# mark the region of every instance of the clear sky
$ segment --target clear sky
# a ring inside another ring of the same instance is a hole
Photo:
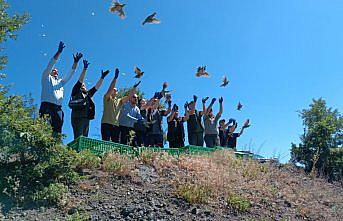
[[[125,0],[127,18],[123,20],[107,11],[112,0],[60,0],[56,1],[36,0],[29,1],[9,0],[11,11],[29,12],[31,16],[30,22],[20,31],[18,40],[9,42],[4,45],[10,62],[4,72],[9,75],[5,82],[14,84],[12,91],[17,94],[31,94],[39,106],[41,92],[40,77],[51,56],[55,53],[59,41],[64,40],[66,47],[57,65],[61,75],[66,74],[72,66],[72,53],[81,52],[91,63],[87,76],[88,87],[93,86],[100,75],[100,69],[111,69],[111,73],[95,96],[96,108],[96,119],[91,122],[90,137],[99,137],[102,111],[102,98],[110,83],[116,66],[127,75],[120,75],[117,87],[124,87],[134,85],[133,66],[137,65],[146,72],[140,88],[150,97],[156,91],[160,89],[163,82],[167,80],[170,89],[174,89],[173,100],[180,106],[194,94],[199,96],[224,97],[224,118],[237,118],[240,127],[246,118],[251,118],[252,125],[238,141],[239,149],[251,149],[258,153],[269,157],[280,155],[282,162],[288,160],[291,142],[298,142],[302,130],[302,122],[296,111],[307,107],[313,98],[323,97],[330,106],[343,110],[343,64],[343,0],[290,0],[286,1],[266,0],[218,0],[214,1],[192,0]],[[72,80],[66,85],[64,104],[65,120],[63,132],[68,135],[65,142],[72,141],[72,130],[70,120],[70,110],[67,105],[72,86],[77,80],[82,68],[81,62]],[[154,11],[163,22],[159,25],[141,25],[143,19]],[[196,67],[206,65],[211,78],[195,78]],[[223,74],[228,76],[230,83],[227,88],[219,88]],[[244,106],[241,112],[235,109],[239,100]],[[219,108],[216,102],[215,111]]]

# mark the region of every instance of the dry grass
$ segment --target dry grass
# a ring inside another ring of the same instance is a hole
[[[170,182],[175,186],[176,194],[184,198],[191,203],[218,203],[225,195],[228,206],[239,212],[253,212],[259,208],[260,212],[263,207],[267,215],[267,211],[272,212],[283,210],[286,218],[290,217],[307,218],[317,220],[327,219],[334,220],[343,220],[343,199],[342,188],[328,183],[324,180],[320,179],[312,179],[301,172],[287,165],[280,168],[273,166],[261,164],[252,160],[235,158],[231,152],[227,151],[218,151],[208,156],[199,156],[183,155],[178,158],[169,156],[154,161],[154,165],[162,179],[166,182]]]
[[[104,157],[102,161],[102,169],[103,171],[113,173],[122,176],[127,176],[131,175],[131,171],[135,168],[135,162],[125,155],[121,155],[116,153],[109,153],[104,156]]]

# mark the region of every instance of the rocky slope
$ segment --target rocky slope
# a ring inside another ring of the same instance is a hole
[[[325,180],[306,176],[301,170],[285,165],[262,165],[250,160],[235,159],[229,152],[222,152],[207,156],[191,156],[187,155],[179,157],[160,156],[152,153],[133,160],[113,155],[103,162],[103,167],[87,172],[84,180],[70,187],[71,193],[67,202],[62,206],[53,208],[13,209],[9,212],[1,215],[3,220],[343,220],[343,187],[339,184],[329,184]]]

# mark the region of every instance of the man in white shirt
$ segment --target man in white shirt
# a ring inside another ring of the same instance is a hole
[[[77,65],[79,61],[82,57],[82,53],[76,53],[76,55],[73,55],[74,61],[72,68],[69,74],[63,78],[59,78],[59,72],[54,66],[56,63],[65,46],[63,42],[60,42],[59,45],[58,50],[54,56],[50,61],[47,66],[42,75],[41,82],[42,87],[41,96],[41,104],[39,112],[41,117],[48,117],[50,123],[54,132],[57,133],[61,133],[63,124],[64,114],[62,110],[62,105],[64,88],[63,87],[71,78],[75,72]]]

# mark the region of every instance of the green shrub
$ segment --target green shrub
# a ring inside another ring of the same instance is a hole
[[[244,212],[248,210],[251,206],[250,202],[244,198],[238,195],[233,193],[229,193],[227,200],[228,205],[229,205],[234,209],[239,212]]]
[[[41,190],[35,193],[33,197],[33,200],[37,202],[47,203],[49,205],[54,205],[56,204],[64,206],[67,202],[68,196],[68,187],[63,184],[59,183],[53,183],[46,187],[42,189],[44,190]]]
[[[28,98],[23,98],[19,96],[6,96],[6,92],[0,90],[0,172],[0,189],[3,189],[5,193],[19,203],[29,200],[35,199],[33,195],[43,190],[51,184],[60,183],[67,185],[78,180],[79,176],[76,170],[78,154],[74,151],[62,146],[61,136],[53,136],[51,127],[45,120],[34,117],[38,115],[36,110],[32,104],[32,100]]]
[[[77,165],[78,169],[94,169],[99,168],[101,163],[101,159],[97,156],[92,153],[92,152],[88,150],[85,150],[79,153],[79,155]]]
[[[71,215],[67,215],[66,217],[66,221],[85,221],[89,220],[89,216],[86,214],[79,213],[77,210],[75,213]]]
[[[192,204],[197,203],[207,203],[212,191],[211,187],[203,185],[195,184],[186,184],[179,186],[179,187],[177,191],[178,195],[185,199],[187,201]]]
[[[102,169],[107,172],[111,172],[122,176],[130,175],[131,170],[134,166],[133,162],[129,158],[128,156],[122,155],[115,153],[108,153],[104,156],[102,164]]]

